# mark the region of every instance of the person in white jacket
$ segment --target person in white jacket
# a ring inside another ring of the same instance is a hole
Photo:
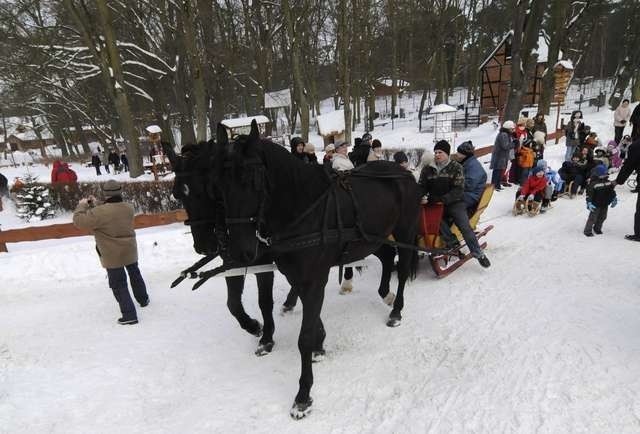
[[[347,142],[343,142],[335,145],[335,153],[332,159],[332,168],[337,171],[345,171],[354,169],[354,165],[348,157],[347,154],[349,144]]]
[[[623,136],[624,130],[628,123],[631,116],[631,112],[628,99],[624,99],[620,104],[614,111],[614,124],[615,134],[614,138],[615,142],[619,144]]]

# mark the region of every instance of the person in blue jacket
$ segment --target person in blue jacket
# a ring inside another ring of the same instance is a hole
[[[485,187],[487,180],[487,175],[481,164],[474,155],[475,149],[471,141],[465,141],[457,147],[458,160],[463,167],[465,181],[464,182],[464,195],[463,200],[468,211],[476,208]]]

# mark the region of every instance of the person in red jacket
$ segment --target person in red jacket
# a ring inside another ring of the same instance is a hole
[[[51,183],[64,183],[68,184],[77,182],[77,174],[71,169],[67,163],[59,160],[56,160],[53,165],[53,168],[51,174]]]
[[[542,202],[547,182],[543,168],[537,165],[532,171],[532,175],[529,176],[516,194],[516,199],[522,201],[526,200],[538,202]]]

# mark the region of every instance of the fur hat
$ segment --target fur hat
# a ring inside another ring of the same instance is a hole
[[[314,153],[315,151],[315,146],[311,143],[306,143],[304,147],[304,152],[307,153]]]
[[[505,121],[502,125],[503,128],[512,130],[515,129],[515,124],[513,121],[507,120],[509,121]]]
[[[539,145],[544,145],[545,143],[545,133],[541,131],[535,131],[533,134],[533,141]]]
[[[451,149],[451,145],[445,140],[439,140],[434,146],[434,152],[438,150],[445,152],[448,155],[450,155]]]
[[[528,117],[525,124],[526,128],[531,129],[534,127],[535,123],[534,119]]]
[[[145,129],[149,134],[160,133],[162,132],[162,130],[159,126],[154,124],[155,125],[150,125],[145,128]]]
[[[595,167],[594,168],[591,173],[593,175],[591,176],[602,177],[608,176],[608,171],[604,164],[600,164]]]
[[[325,148],[325,152],[335,151],[335,145],[333,144],[328,144]]]
[[[397,151],[393,156],[394,161],[399,164],[408,162],[408,158],[405,152],[401,151]]]
[[[425,166],[433,165],[434,161],[434,153],[429,150],[425,150],[422,155],[421,159],[421,163]]]
[[[116,180],[110,179],[101,185],[102,192],[105,198],[108,198],[116,196],[120,196],[122,193],[122,187],[120,183]]]
[[[475,149],[471,141],[465,141],[457,147],[457,153],[458,153],[466,157],[469,157],[474,155]]]

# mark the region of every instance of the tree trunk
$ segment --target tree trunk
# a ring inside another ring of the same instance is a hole
[[[565,25],[566,17],[570,4],[568,0],[554,0],[552,4],[549,27],[547,32],[551,39],[549,44],[548,59],[542,81],[542,87],[538,107],[538,112],[547,115],[550,113],[550,107],[554,96],[555,86],[555,76],[553,68],[558,61],[560,46],[564,42],[566,35]]]
[[[511,79],[509,90],[508,97],[503,116],[503,120],[512,120],[517,121],[522,107],[522,99],[528,89],[528,71],[530,71],[532,60],[535,69],[535,60],[531,54],[532,50],[537,43],[540,26],[546,0],[531,0],[531,2],[523,0],[519,0],[518,7],[514,23],[512,42]],[[526,16],[526,28],[523,27]],[[529,8],[530,8],[528,18],[526,15]]]
[[[351,36],[351,32],[349,22],[349,8],[347,0],[339,0],[337,22],[338,67],[339,75],[339,87],[343,102],[345,125],[345,141],[351,144],[351,88],[350,75],[349,48]]]
[[[291,47],[290,53],[292,66],[293,84],[295,88],[295,95],[300,115],[301,129],[301,137],[307,143],[309,134],[309,106],[304,83],[304,78],[300,45],[301,45],[300,37],[307,31],[295,25],[293,13],[289,0],[282,0],[282,10],[284,17],[284,21]],[[297,13],[295,19],[299,18]]]
[[[632,102],[639,101],[640,99],[640,68],[635,71],[631,92],[631,100]]]

